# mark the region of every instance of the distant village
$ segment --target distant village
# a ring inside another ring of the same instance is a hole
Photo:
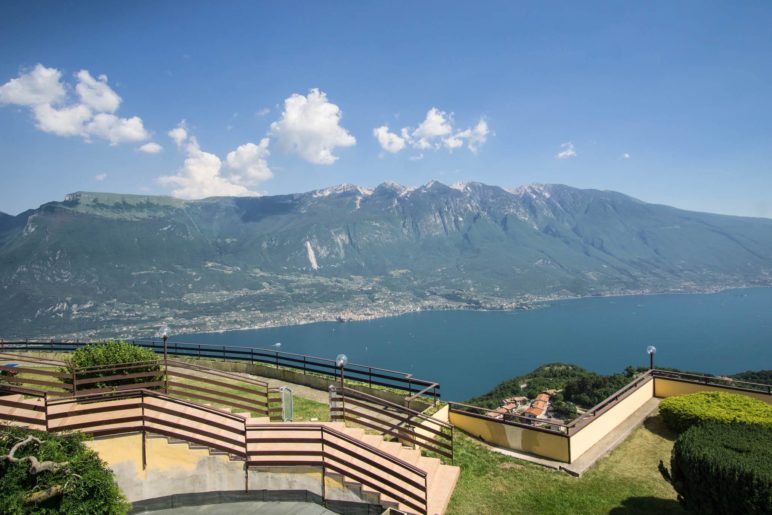
[[[537,395],[535,399],[531,401],[526,396],[514,396],[503,399],[499,407],[486,413],[486,416],[502,420],[511,420],[522,423],[541,424],[552,427],[554,429],[559,429],[564,425],[564,421],[553,416],[550,400],[557,392],[555,389],[549,389]]]

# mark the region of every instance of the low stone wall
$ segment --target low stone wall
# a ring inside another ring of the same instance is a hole
[[[589,424],[570,436],[570,463],[576,461],[579,457],[613,430],[654,396],[654,380],[650,379],[642,384],[633,392],[596,418]]]
[[[745,395],[772,404],[772,395],[761,392],[755,392],[747,390],[739,390],[735,388],[701,384],[695,382],[691,382],[667,378],[655,377],[654,396],[659,398],[663,398],[700,392],[713,391],[722,392]]]
[[[496,446],[518,450],[562,462],[569,463],[571,458],[568,437],[549,431],[517,425],[491,419],[487,417],[470,415],[451,411],[449,415],[450,423],[470,434]]]

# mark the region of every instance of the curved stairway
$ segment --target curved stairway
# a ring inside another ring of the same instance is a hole
[[[231,460],[246,461],[247,468],[320,466],[329,480],[338,481],[369,502],[409,513],[443,514],[459,476],[459,467],[444,465],[439,459],[422,456],[419,450],[403,447],[400,443],[386,441],[380,436],[365,433],[364,429],[348,427],[342,422],[314,423],[272,423],[266,418],[255,418],[182,400],[145,390],[127,390],[120,392],[53,400],[28,395],[14,394],[0,396],[0,418],[16,425],[26,426],[32,429],[54,431],[77,430],[101,436],[141,432],[165,437],[172,443],[185,443],[192,448],[208,449],[210,453],[227,454]]]

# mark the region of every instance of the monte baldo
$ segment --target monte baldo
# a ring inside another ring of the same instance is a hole
[[[387,182],[373,189],[346,185],[300,194],[186,201],[165,197],[79,192],[14,216],[0,214],[0,310],[0,338],[85,337],[149,334],[164,321],[176,331],[210,331],[318,321],[369,318],[425,309],[515,309],[530,306],[534,301],[583,296],[635,293],[710,291],[733,287],[772,285],[772,220],[697,213],[646,203],[616,192],[577,189],[561,185],[531,185],[512,190],[476,183],[449,186],[434,181],[414,189]]]

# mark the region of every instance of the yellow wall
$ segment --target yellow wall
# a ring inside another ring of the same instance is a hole
[[[678,381],[664,378],[655,378],[654,395],[659,398],[689,394],[707,391],[716,391],[736,394],[745,395],[761,400],[772,405],[772,396],[761,392],[751,392],[733,389],[687,382]]]
[[[628,396],[573,435],[570,437],[571,461],[573,462],[625,420],[654,396],[654,382],[649,380]]]
[[[568,437],[523,427],[510,425],[492,420],[486,420],[450,411],[449,421],[457,427],[474,436],[478,437],[491,444],[511,449],[520,450],[540,456],[568,463],[569,459],[569,446]]]

